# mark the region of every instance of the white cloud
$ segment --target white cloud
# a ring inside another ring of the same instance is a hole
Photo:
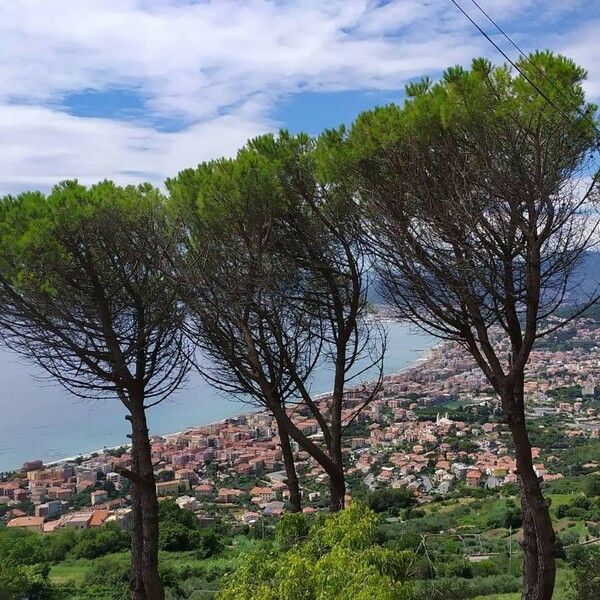
[[[79,118],[45,107],[13,106],[0,106],[0,193],[12,193],[31,188],[47,190],[60,180],[76,177],[83,183],[89,184],[107,178],[123,183],[135,183],[148,179],[159,186],[167,175],[174,175],[180,170],[216,156],[231,155],[249,138],[269,129],[269,123],[253,120],[241,112],[221,116],[192,126],[181,132],[165,133],[137,125],[95,118]]]
[[[147,95],[151,109],[166,114],[175,114],[195,119],[208,117],[258,91],[283,89],[291,92],[301,84],[321,89],[352,85],[358,87],[398,86],[419,69],[442,66],[449,60],[464,60],[474,46],[440,31],[435,21],[429,24],[438,31],[427,31],[426,17],[436,12],[434,2],[392,2],[381,9],[360,0],[339,0],[321,3],[312,1],[280,3],[257,0],[222,0],[195,4],[175,3],[54,0],[50,2],[23,0],[3,4],[0,10],[0,34],[2,38],[4,59],[0,68],[4,96],[43,100],[74,89],[101,88],[111,85],[130,85],[138,87]],[[382,36],[390,26],[408,21],[420,20],[423,26],[398,38],[386,39]]]
[[[584,85],[587,94],[597,102],[600,98],[600,63],[598,59],[600,55],[600,22],[586,23],[576,34],[570,33],[565,39],[558,42],[566,55],[572,58],[579,64],[585,67],[588,72],[588,78]]]
[[[16,0],[0,3],[0,38],[3,44],[0,65],[0,189],[49,184],[60,178],[76,176],[87,181],[109,176],[121,181],[137,179],[132,173],[149,173],[159,179],[204,158],[232,152],[247,137],[274,127],[268,113],[279,97],[302,90],[398,89],[411,78],[428,73],[435,74],[448,65],[468,62],[473,55],[485,54],[498,59],[493,50],[448,0],[276,0],[212,0],[197,2],[178,0]],[[150,118],[180,118],[188,127],[178,133],[161,133],[141,124],[70,116],[59,110],[62,97],[75,91],[108,89],[119,86],[131,88],[144,98]],[[519,17],[537,11],[548,22],[573,9],[586,10],[579,0],[480,0],[481,5],[497,18],[519,23],[520,41],[533,24]],[[588,18],[586,37],[578,40],[577,33],[559,39],[555,49],[570,49],[591,69],[600,50]],[[527,37],[527,44],[546,46],[543,26]],[[599,94],[600,74],[591,73],[590,90]],[[467,0],[459,0],[472,15],[476,8]]]

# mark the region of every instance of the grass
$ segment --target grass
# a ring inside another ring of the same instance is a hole
[[[437,512],[442,513],[448,513],[453,511],[458,507],[462,506],[467,505],[475,501],[475,498],[467,497],[463,497],[452,501],[446,500],[442,501],[442,502],[425,504],[422,506],[420,508],[429,514],[435,512],[434,507],[437,507]]]
[[[63,585],[67,584],[82,585],[90,572],[96,568],[98,563],[92,559],[68,559],[60,563],[51,566],[49,576],[51,582],[56,585]],[[129,562],[130,556],[127,551],[122,553],[107,555],[107,556],[125,564]]]
[[[77,585],[82,585],[88,572],[91,568],[91,564],[84,564],[82,560],[71,561],[67,560],[51,567],[49,576],[52,583],[58,585],[64,585],[70,583]]]
[[[49,575],[50,581],[55,585],[82,585],[89,574],[98,568],[99,561],[106,559],[116,560],[120,563],[128,564],[130,560],[130,552],[127,552],[107,555],[96,560],[86,559],[68,559],[51,567]],[[187,567],[210,566],[216,569],[228,569],[232,563],[239,550],[234,549],[217,556],[206,559],[197,558],[194,552],[160,552],[159,559],[162,565],[167,566]]]
[[[573,600],[574,598],[572,592],[571,583],[573,575],[572,569],[568,568],[558,568],[555,589],[553,596],[553,600]],[[478,596],[472,599],[474,600],[521,600],[521,593],[509,593],[507,594],[497,594],[486,596]]]
[[[575,497],[579,495],[579,491],[571,494],[563,493],[555,493],[545,494],[546,498],[551,499],[550,512],[555,515],[558,508],[563,505],[567,505],[571,503]]]

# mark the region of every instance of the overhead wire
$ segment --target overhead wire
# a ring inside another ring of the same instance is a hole
[[[552,78],[547,75],[532,59],[491,16],[476,0],[471,0],[472,3],[498,31],[519,53],[536,71],[542,78],[546,80],[549,84],[581,117],[589,122],[594,128],[598,136],[600,136],[600,129],[596,123],[578,106],[560,90]]]
[[[495,42],[492,38],[462,6],[457,0],[450,0],[455,6],[479,32],[508,62],[532,87],[542,98],[556,110],[566,118],[572,122],[571,116],[566,114],[564,109],[557,105],[529,76],[503,49],[499,44]],[[493,20],[481,7],[475,0],[471,0],[475,5],[494,25],[518,50],[522,56],[531,62],[537,69],[537,65],[524,53],[519,48],[509,37]],[[596,145],[600,145],[600,130],[596,124],[586,115],[580,111],[577,106],[577,113],[591,123],[596,133]],[[542,71],[542,74],[547,81],[551,80]]]

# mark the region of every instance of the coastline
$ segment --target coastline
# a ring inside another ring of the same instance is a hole
[[[92,454],[130,445],[129,430],[121,410],[112,402],[89,402],[73,400],[60,388],[51,384],[27,384],[35,378],[40,382],[40,375],[26,366],[16,363],[10,353],[0,352],[0,374],[4,383],[3,397],[0,402],[6,417],[0,425],[0,438],[6,448],[0,448],[0,472],[8,473],[19,471],[24,462],[39,459],[49,466],[88,457]],[[217,424],[253,412],[254,407],[216,392],[198,377],[193,379],[174,397],[165,401],[149,412],[150,430],[155,437],[163,437],[198,427]],[[405,372],[429,359],[430,353],[440,341],[425,335],[409,324],[390,320],[385,323],[389,337],[385,363],[384,376]],[[326,365],[315,373],[312,385],[316,397],[326,396],[331,383],[330,371]],[[370,371],[349,385],[349,389],[373,380],[377,371]]]
[[[132,443],[126,443],[81,453],[73,456],[58,459],[43,463],[45,467],[51,467],[75,461],[81,459],[86,460],[91,459],[93,455],[100,455],[119,448],[131,449]],[[151,438],[161,438],[172,436],[180,435],[194,429],[225,424],[228,420],[244,417],[255,411],[246,411],[235,415],[207,423],[191,425],[179,431],[172,432],[161,434],[152,435]],[[398,370],[388,373],[384,377],[400,375],[414,368],[420,363],[426,363],[429,359],[432,352],[439,344],[434,345],[423,351],[423,355],[416,358],[410,365]],[[331,395],[332,391],[316,394],[313,398],[317,401]],[[350,388],[350,390],[360,386],[368,385],[376,380],[370,379],[358,383]],[[255,412],[261,412],[262,408]],[[18,471],[16,469],[11,472]]]

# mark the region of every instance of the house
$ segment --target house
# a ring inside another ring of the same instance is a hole
[[[443,496],[449,493],[451,485],[451,481],[442,481],[444,482],[440,483],[437,489],[437,493]]]
[[[47,489],[46,495],[49,499],[56,500],[68,500],[72,494],[72,490],[70,488],[56,487],[51,487]]]
[[[467,472],[466,477],[466,483],[467,487],[474,488],[478,487],[480,482],[481,476],[480,471],[472,469]]]
[[[485,483],[486,488],[491,489],[495,489],[503,485],[504,481],[504,479],[493,475],[488,477]]]
[[[109,498],[108,493],[104,490],[97,490],[91,493],[91,506],[95,506],[104,502]]]
[[[89,528],[92,517],[92,512],[77,512],[75,513],[70,513],[65,515],[61,518],[59,528],[63,528],[76,529],[85,529]]]
[[[24,517],[18,517],[9,521],[7,524],[7,527],[24,529],[29,531],[42,532],[43,530],[44,518],[36,516],[26,516]]]
[[[158,496],[162,496],[171,494],[175,494],[181,491],[186,491],[190,489],[189,479],[182,479],[178,480],[159,482],[156,483],[156,492]]]
[[[0,483],[0,496],[4,496],[13,499],[15,491],[19,488],[19,484],[12,481],[4,483]]]
[[[96,482],[96,480],[88,479],[83,479],[85,478],[79,479],[79,477],[78,476],[76,487],[77,492],[79,493],[89,488],[94,486]]]
[[[191,469],[180,469],[175,472],[175,480],[186,480],[190,482],[197,479],[195,472]]]
[[[283,514],[284,510],[284,503],[277,501],[273,501],[266,504],[263,509],[265,515],[275,517],[279,517]]]
[[[131,508],[120,508],[110,514],[106,520],[107,523],[115,523],[119,528],[124,529],[130,529],[132,525],[133,516],[133,512]]]
[[[260,515],[258,513],[251,511],[247,511],[242,514],[242,515],[240,519],[242,523],[246,524],[250,524],[255,523],[260,519]]]
[[[62,521],[58,520],[52,520],[54,521],[49,521],[44,523],[43,526],[43,533],[51,533],[53,532],[60,527]]]
[[[177,498],[175,502],[181,509],[185,509],[194,511],[199,509],[200,505],[198,501],[195,497],[187,496],[182,496]]]
[[[20,488],[14,490],[13,497],[14,501],[20,502],[25,500],[29,497],[29,493],[26,489]]]
[[[44,503],[45,504],[40,504],[35,507],[35,516],[40,517],[47,518],[51,519],[59,516],[68,510],[68,503],[64,501],[55,500]]]
[[[269,487],[255,487],[250,490],[250,494],[254,503],[267,503],[276,500],[276,492]]]
[[[206,497],[211,496],[214,492],[214,488],[212,485],[204,483],[205,484],[199,484],[194,487],[194,491],[197,497]]]
[[[218,493],[218,501],[226,503],[232,503],[236,502],[239,497],[244,494],[242,490],[237,489],[221,488]]]
[[[92,514],[91,518],[89,522],[89,527],[91,528],[98,527],[104,524],[109,516],[109,510],[94,510]]]

